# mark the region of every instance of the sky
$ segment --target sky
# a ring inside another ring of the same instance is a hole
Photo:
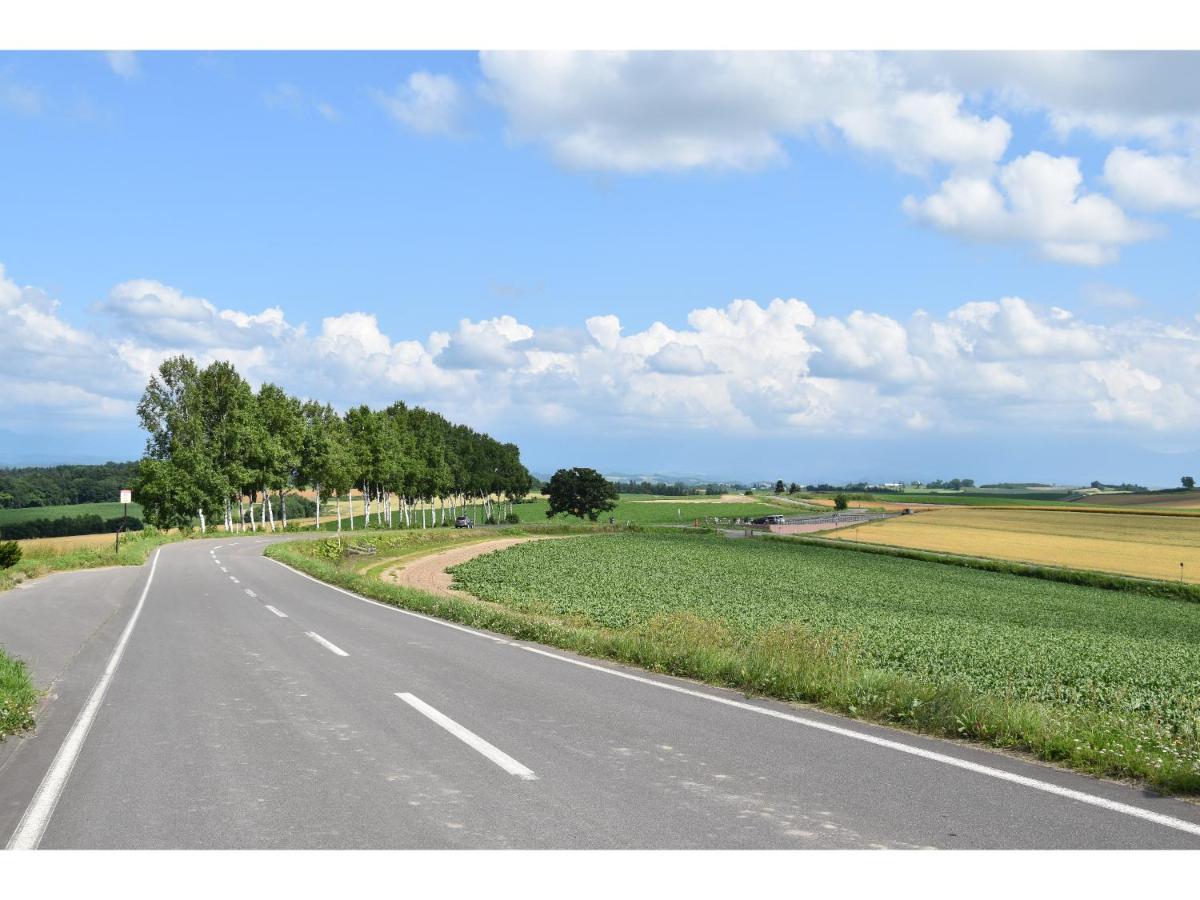
[[[973,477],[977,480],[1175,484],[1200,463],[1200,53],[598,53],[0,52],[0,465],[137,458],[143,446],[135,404],[157,365],[170,354],[232,360],[254,386],[268,381],[339,407],[407,400],[517,443],[535,472],[585,464],[605,471],[812,482]]]

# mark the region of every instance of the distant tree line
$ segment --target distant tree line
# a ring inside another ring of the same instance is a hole
[[[1020,490],[1040,488],[1049,488],[1054,486],[1045,483],[1029,482],[1024,483],[998,483],[981,485],[980,487],[988,489],[1013,490]]]
[[[704,485],[687,484],[683,482],[668,483],[660,482],[634,481],[618,481],[611,482],[619,494],[635,494],[669,496],[712,495],[719,495],[741,486],[735,485],[711,483]]]
[[[1146,492],[1150,489],[1144,486],[1128,483],[1117,485],[1105,484],[1098,481],[1094,481],[1090,483],[1090,487],[1101,490],[1109,490],[1135,492]]]
[[[117,501],[120,489],[129,488],[137,469],[137,462],[109,462],[98,465],[64,465],[45,467],[0,468],[0,508],[21,508]]]
[[[355,527],[355,491],[363,523],[384,527],[445,524],[467,506],[495,521],[494,497],[510,504],[528,494],[532,481],[515,444],[503,443],[427,410],[398,402],[378,411],[361,404],[340,415],[328,404],[293,397],[269,382],[254,392],[230,362],[215,362],[202,369],[186,355],[165,360],[150,381],[137,409],[142,426],[149,436],[133,489],[148,522],[159,527],[187,527],[197,520],[202,530],[220,518],[226,530],[269,528],[287,527],[286,491],[313,490],[318,521],[322,502],[335,502],[339,530],[342,524],[342,497],[349,495],[350,528]],[[261,502],[261,515],[256,522],[255,507]]]
[[[65,516],[57,518],[41,518],[0,525],[0,539],[9,540],[71,536],[90,534],[114,533],[121,529],[124,522],[129,531],[142,530],[143,524],[138,518],[130,516],[127,521],[119,516],[107,520],[96,514],[84,514],[76,516]]]
[[[806,492],[865,492],[871,489],[871,485],[866,482],[860,482],[858,483],[850,483],[842,485],[835,485],[826,483],[814,484],[805,485]]]

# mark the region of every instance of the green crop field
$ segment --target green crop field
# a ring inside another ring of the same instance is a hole
[[[457,582],[473,595],[531,614],[553,617],[579,625],[624,631],[663,627],[675,617],[697,617],[708,625],[700,631],[723,647],[747,648],[778,630],[799,627],[854,661],[859,688],[831,702],[851,711],[870,704],[860,691],[880,674],[951,688],[964,696],[1027,704],[1016,732],[1058,734],[1045,747],[1032,738],[1014,742],[1089,769],[1142,776],[1179,789],[1200,789],[1200,604],[815,546],[708,536],[651,533],[600,535],[525,544],[469,561],[453,570]],[[1052,729],[1040,717],[1059,722]]]
[[[121,516],[123,512],[123,505],[114,501],[110,503],[91,503],[11,509],[0,509],[0,525],[4,525],[38,519],[54,519],[87,515],[98,515],[105,520]],[[136,503],[129,503],[128,514],[132,517],[142,518],[142,507]]]

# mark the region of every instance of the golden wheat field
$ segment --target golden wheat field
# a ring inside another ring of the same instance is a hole
[[[826,534],[828,538],[884,544],[894,546],[1118,573],[1149,578],[1200,582],[1200,518],[1092,513],[1038,509],[961,508],[930,510]]]
[[[24,539],[17,542],[21,547],[25,555],[32,557],[46,557],[70,552],[77,549],[101,546],[114,547],[114,534],[108,533],[45,538]]]

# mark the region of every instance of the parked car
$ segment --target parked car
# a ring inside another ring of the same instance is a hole
[[[785,524],[785,517],[782,515],[769,515],[751,519],[751,524],[762,525],[766,525]]]
[[[455,528],[472,528],[473,524],[470,518],[466,516],[458,516],[455,520]]]

